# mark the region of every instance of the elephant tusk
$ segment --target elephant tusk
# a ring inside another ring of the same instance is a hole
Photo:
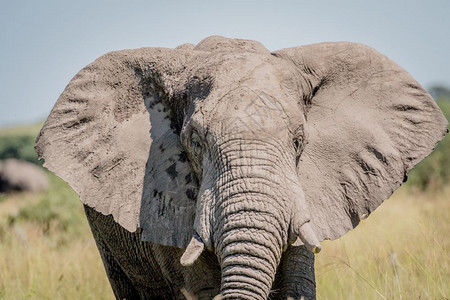
[[[299,237],[303,243],[304,243],[308,250],[315,254],[319,253],[321,250],[321,245],[309,222],[307,222],[300,226],[299,231]]]
[[[197,233],[195,233],[185,251],[182,256],[180,260],[181,265],[186,267],[187,266],[191,266],[196,261],[203,251],[204,249],[204,244],[202,240]]]
[[[222,294],[219,294],[215,296],[212,300],[222,300],[223,298]]]

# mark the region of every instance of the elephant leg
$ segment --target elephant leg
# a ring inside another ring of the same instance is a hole
[[[220,286],[221,278],[220,267],[217,258],[213,253],[208,251],[204,251],[201,256],[197,260],[195,265],[191,267],[184,267],[184,280],[187,287],[196,295],[196,299],[213,299],[220,291]]]
[[[116,261],[107,248],[100,244],[98,239],[96,239],[98,248],[110,283],[114,293],[116,299],[138,299],[140,298],[139,294],[134,287],[130,280],[123,271]]]
[[[95,240],[103,261],[106,272],[117,299],[174,299],[175,294],[173,288],[172,283],[164,278],[163,273],[155,257],[155,250],[158,246],[153,244],[141,241],[141,236],[139,232],[133,233],[129,232],[114,221],[111,215],[106,216],[85,205],[85,212]]]
[[[204,251],[192,266],[187,267],[180,265],[180,259],[184,251],[184,249],[153,244],[152,248],[156,261],[161,268],[164,275],[172,285],[175,295],[172,299],[183,299],[210,300],[220,292],[221,274],[217,258],[214,253],[208,251]]]
[[[314,254],[307,250],[305,246],[290,246],[283,255],[277,273],[273,286],[273,290],[271,295],[272,299],[316,299],[316,294],[315,289]]]
[[[86,215],[90,225],[92,233],[94,238],[105,268],[106,273],[112,288],[114,294],[117,299],[140,299],[139,294],[134,287],[131,281],[128,277],[124,272],[118,263],[105,243],[101,235],[94,225],[92,217],[94,217],[90,213],[90,209],[85,207]]]

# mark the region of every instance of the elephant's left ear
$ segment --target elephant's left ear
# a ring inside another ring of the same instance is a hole
[[[291,62],[293,67],[293,77],[299,80],[298,84],[303,90],[306,110],[307,126],[307,142],[298,166],[300,179],[311,214],[313,227],[320,240],[337,238],[353,228],[394,192],[406,179],[407,172],[430,153],[445,134],[447,122],[433,99],[407,72],[383,55],[365,45],[349,43],[323,43],[306,46],[284,49],[273,54]]]
[[[143,48],[112,52],[101,57],[80,71],[70,82],[56,103],[37,140],[36,149],[40,157],[45,159],[45,166],[66,181],[79,195],[83,203],[106,215],[111,214],[116,222],[131,232],[141,227],[143,240],[182,248],[186,247],[193,234],[193,225],[197,187],[193,180],[189,163],[183,150],[172,110],[171,92],[177,83],[182,84],[182,72],[193,56],[194,52],[161,48]]]

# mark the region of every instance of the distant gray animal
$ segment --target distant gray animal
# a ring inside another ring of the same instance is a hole
[[[311,253],[320,251],[320,240],[337,238],[356,226],[400,186],[411,168],[429,154],[446,133],[446,120],[432,98],[408,73],[386,57],[364,45],[344,42],[315,44],[271,52],[258,42],[212,36],[195,45],[186,44],[175,49],[146,48],[108,53],[86,67],[73,78],[55,105],[40,134],[36,148],[40,157],[45,158],[45,166],[69,183],[81,198],[115,295],[119,299],[210,299],[214,296],[225,299],[282,299],[315,296],[314,257]]]
[[[48,181],[47,176],[42,169],[34,164],[28,162],[15,159],[8,159],[6,160],[0,161],[0,193],[4,193],[18,191],[28,191],[33,192],[46,190],[48,187]]]

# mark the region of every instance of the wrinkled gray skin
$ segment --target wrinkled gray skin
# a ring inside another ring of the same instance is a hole
[[[116,298],[210,299],[216,295],[225,299],[315,298],[314,259],[312,252],[319,252],[321,240],[338,238],[365,218],[404,181],[409,170],[432,151],[436,144],[446,133],[446,120],[430,96],[410,75],[383,55],[364,45],[349,43],[325,43],[286,49],[271,53],[258,42],[213,36],[195,46],[187,44],[174,49],[146,48],[114,52],[101,57],[78,73],[63,92],[42,130],[36,145],[37,153],[46,160],[45,166],[67,181],[81,197]]]
[[[48,186],[48,181],[47,176],[43,170],[34,164],[28,162],[15,159],[7,159],[0,162],[0,193],[4,193],[22,191],[34,192],[47,190]]]

